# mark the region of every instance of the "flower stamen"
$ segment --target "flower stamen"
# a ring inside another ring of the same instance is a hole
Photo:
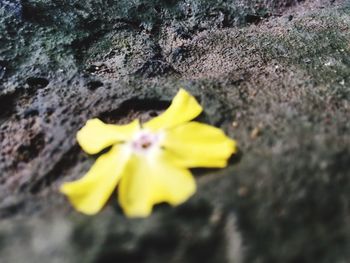
[[[147,130],[142,130],[135,134],[134,138],[131,143],[131,147],[134,152],[139,153],[144,153],[155,147],[160,147],[160,143],[161,135],[157,133],[153,133]]]

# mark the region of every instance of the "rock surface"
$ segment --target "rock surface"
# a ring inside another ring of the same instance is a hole
[[[131,262],[319,262],[348,262],[350,242],[350,5],[348,1],[296,0],[271,0],[254,2],[246,0],[211,1],[207,0],[144,0],[126,1],[88,0],[84,1],[0,0],[0,262],[82,262],[86,263]],[[157,206],[149,219],[131,220],[124,217],[114,198],[101,214],[88,218],[75,212],[57,189],[64,182],[81,177],[94,162],[94,158],[83,153],[75,141],[75,133],[89,118],[98,117],[110,123],[126,123],[135,118],[147,119],[166,108],[179,87],[184,87],[196,96],[205,109],[203,121],[222,128],[240,144],[240,154],[234,157],[229,167],[221,170],[195,170],[199,191],[184,205],[174,208],[164,205]]]

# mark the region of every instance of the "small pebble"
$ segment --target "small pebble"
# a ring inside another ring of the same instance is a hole
[[[257,127],[255,127],[252,131],[250,135],[251,139],[255,139],[261,134],[261,130]]]
[[[237,194],[238,192],[238,196],[242,197],[246,197],[248,195],[249,191],[247,187],[243,186],[239,188]]]

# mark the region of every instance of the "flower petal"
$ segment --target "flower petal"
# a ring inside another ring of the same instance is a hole
[[[225,167],[230,156],[237,151],[236,142],[225,135],[223,131],[215,127],[197,122],[190,122],[167,131],[163,145],[172,162],[181,167],[187,167],[191,168],[196,167]]]
[[[144,127],[153,130],[165,129],[173,127],[191,120],[198,116],[202,111],[202,107],[198,103],[195,98],[186,91],[184,89],[180,89],[176,96],[174,98],[171,104],[167,110],[159,116],[152,119],[143,125]]]
[[[143,156],[134,155],[128,164],[127,173],[122,178],[119,187],[119,202],[126,215],[130,217],[146,217],[151,213],[153,205],[163,202],[167,202],[173,205],[177,205],[185,201],[195,192],[196,186],[194,178],[187,169],[176,167],[170,164],[168,160],[161,156],[154,158],[146,158]]]
[[[77,210],[83,213],[91,215],[95,214],[101,210],[115,189],[118,182],[124,170],[128,155],[124,151],[118,147],[113,147],[110,151],[100,156],[86,175],[82,178],[76,181],[62,184],[60,190],[63,194],[67,195],[70,201],[75,208]]]
[[[107,124],[96,118],[87,121],[86,125],[77,133],[77,138],[78,142],[85,152],[91,154],[95,154],[99,152],[105,148],[112,145],[112,144],[130,139],[134,132],[141,128],[140,127],[138,120],[136,120],[126,125],[117,125]]]

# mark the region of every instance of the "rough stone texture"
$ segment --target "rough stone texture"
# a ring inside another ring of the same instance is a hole
[[[146,0],[126,1],[89,0],[85,1],[0,0],[0,262],[10,263],[15,262],[163,262],[348,262],[350,243],[350,103],[350,4],[345,1],[296,1],[271,0],[253,2],[246,0],[211,1],[207,0],[187,1],[183,0],[161,1]],[[199,99],[205,110],[201,120],[222,128],[239,142],[240,152],[225,170],[194,170],[199,188],[197,194],[182,206],[175,208],[164,205],[157,206],[150,219],[130,220],[124,217],[114,198],[100,215],[87,217],[74,212],[64,197],[57,192],[59,184],[82,176],[96,159],[81,152],[75,140],[76,131],[90,118],[98,117],[111,123],[125,123],[135,118],[148,119],[166,108],[179,87],[184,87]]]

